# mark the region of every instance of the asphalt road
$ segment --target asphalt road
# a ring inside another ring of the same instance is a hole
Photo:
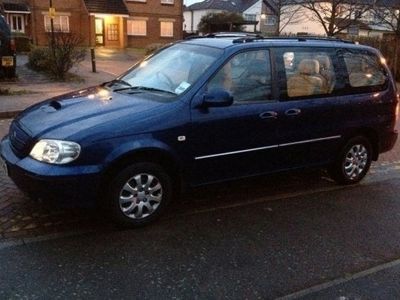
[[[400,176],[394,171],[388,176],[382,176],[382,181],[367,181],[360,185],[349,187],[336,187],[329,183],[319,182],[318,187],[313,186],[288,194],[287,186],[281,189],[277,187],[275,196],[257,197],[256,185],[261,185],[265,178],[249,185],[252,190],[237,189],[231,185],[232,201],[213,195],[217,193],[227,194],[219,188],[210,188],[200,193],[210,192],[212,201],[206,204],[202,201],[194,199],[194,205],[185,204],[177,206],[170,216],[149,227],[136,230],[101,230],[83,235],[8,248],[0,250],[0,298],[85,298],[158,299],[162,298],[197,299],[257,299],[274,299],[371,268],[400,258],[400,201],[398,195],[400,191]],[[338,285],[323,290],[307,292],[302,296],[311,299],[337,298],[354,292],[356,288],[344,284],[341,290]],[[396,297],[400,295],[399,289],[394,289]],[[296,188],[296,183],[292,181],[291,186]],[[357,284],[356,280],[346,284]],[[379,287],[384,291],[383,282]]]

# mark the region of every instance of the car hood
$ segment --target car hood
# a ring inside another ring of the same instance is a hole
[[[117,124],[128,118],[136,123],[140,123],[139,121],[148,117],[150,112],[165,105],[165,103],[152,99],[151,95],[145,95],[143,92],[135,95],[125,95],[120,93],[116,93],[101,87],[93,87],[87,89],[55,97],[35,105],[22,112],[16,119],[22,128],[33,137],[50,138],[65,138],[75,136],[89,128],[97,128],[101,127],[106,128],[111,121],[114,125],[112,135],[123,134],[118,132],[122,128]],[[106,136],[108,131],[103,131]]]

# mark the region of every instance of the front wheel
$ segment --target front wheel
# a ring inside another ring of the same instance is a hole
[[[117,174],[115,178],[112,182],[109,191],[108,200],[113,220],[118,224],[127,227],[136,227],[148,224],[158,218],[168,203],[172,195],[171,180],[170,176],[164,171],[162,167],[156,164],[143,162],[130,165]]]
[[[334,164],[330,167],[329,172],[331,176],[334,180],[340,184],[353,184],[358,182],[364,178],[368,171],[370,167],[372,158],[372,148],[370,143],[368,139],[362,136],[356,136],[358,137],[351,138],[341,150]]]

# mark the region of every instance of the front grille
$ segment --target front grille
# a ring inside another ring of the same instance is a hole
[[[10,129],[9,136],[12,148],[14,152],[17,156],[21,157],[25,156],[29,154],[31,138],[16,122],[12,122]]]

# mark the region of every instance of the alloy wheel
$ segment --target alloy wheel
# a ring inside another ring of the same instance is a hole
[[[362,144],[354,144],[349,150],[346,154],[344,164],[343,166],[345,175],[351,180],[357,179],[363,172],[365,170],[368,163],[369,156],[367,148]]]
[[[123,186],[119,195],[119,206],[124,215],[132,219],[145,219],[156,211],[161,203],[163,196],[163,188],[159,179],[154,175],[145,173],[141,173],[130,178]]]

